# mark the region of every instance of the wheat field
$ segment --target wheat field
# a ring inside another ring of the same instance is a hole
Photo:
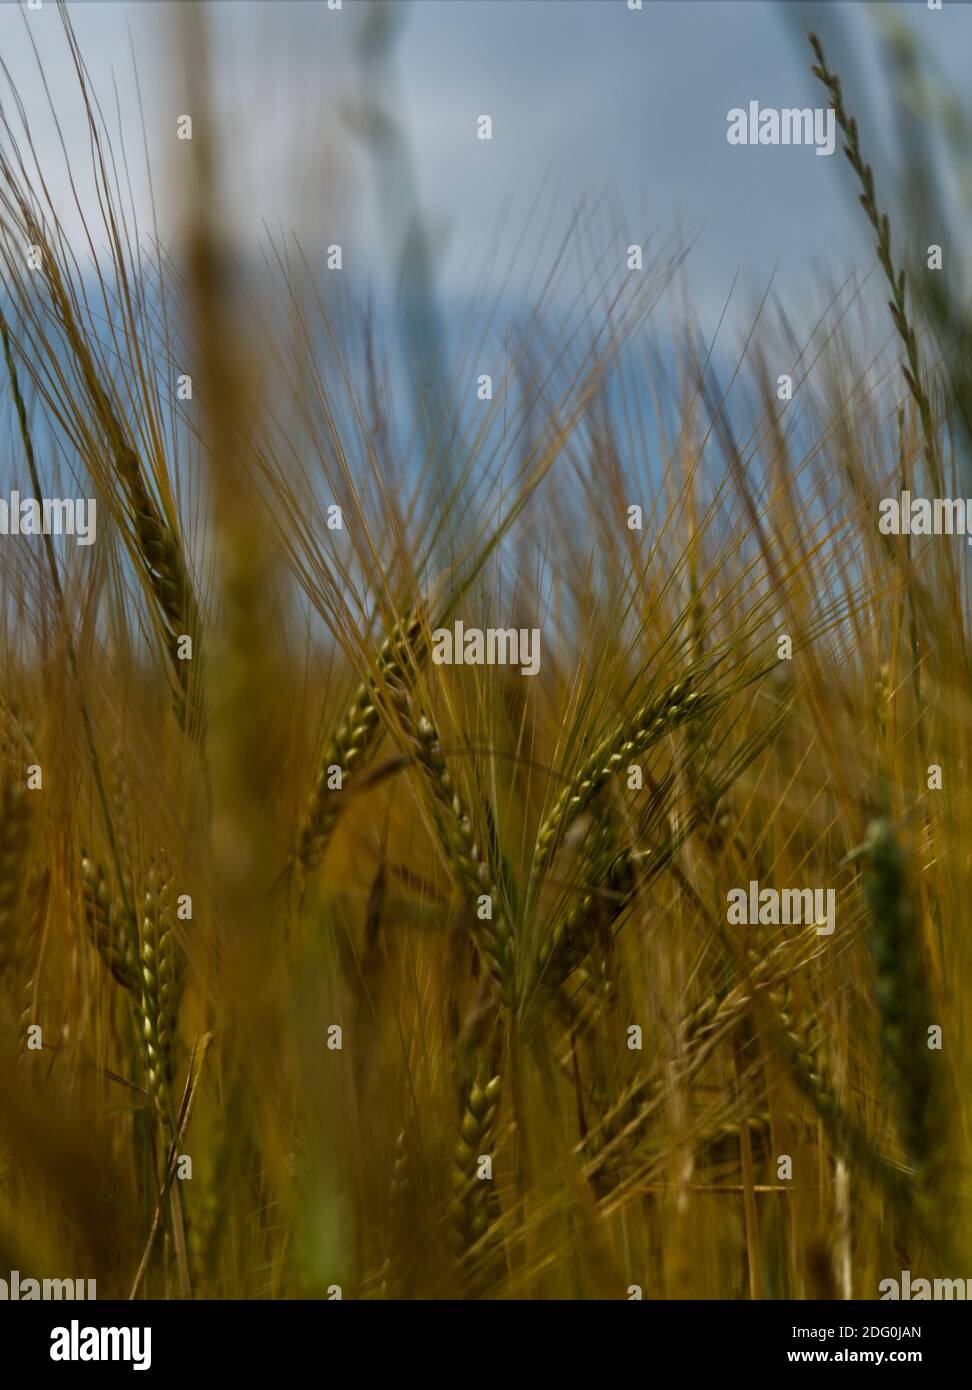
[[[970,473],[970,318],[957,280],[932,272],[890,190],[875,185],[848,91],[814,37],[803,53],[845,151],[838,171],[872,236],[877,301],[821,287],[816,327],[803,339],[769,299],[728,367],[713,358],[686,308],[671,336],[656,311],[689,254],[680,240],[655,246],[636,272],[593,214],[576,225],[593,252],[583,295],[564,313],[551,307],[562,249],[541,245],[542,284],[484,398],[474,342],[455,360],[417,329],[403,367],[372,307],[336,286],[321,251],[273,234],[260,273],[234,258],[219,196],[225,150],[209,112],[205,5],[180,7],[193,114],[182,243],[167,248],[133,220],[127,171],[141,145],[120,142],[109,93],[93,90],[68,10],[60,25],[85,111],[90,160],[70,177],[96,193],[98,221],[67,231],[30,136],[38,102],[57,117],[59,94],[4,84],[0,138],[3,492],[10,512],[53,495],[97,502],[92,543],[7,526],[0,549],[0,1275],[96,1279],[99,1297],[153,1299],[870,1299],[901,1270],[953,1278],[968,1272],[972,944],[961,904],[972,896],[972,649],[965,540],[878,525],[883,498],[964,498]],[[421,242],[402,270],[415,303],[427,290]],[[921,53],[902,44],[900,69],[921,73]]]

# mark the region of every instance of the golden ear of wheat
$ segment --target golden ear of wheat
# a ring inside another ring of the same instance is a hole
[[[94,862],[86,852],[82,852],[81,866],[84,919],[89,936],[104,964],[118,984],[135,998],[139,995],[138,964],[133,944],[134,932],[125,928],[123,909],[114,902],[107,876],[102,866]]]
[[[460,1256],[485,1234],[489,1224],[489,1197],[491,1184],[477,1177],[478,1161],[488,1146],[493,1136],[501,1092],[501,1078],[494,1076],[484,1084],[475,1080],[470,1087],[460,1125],[460,1135],[453,1154],[451,1173],[452,1196],[449,1211],[453,1248]]]

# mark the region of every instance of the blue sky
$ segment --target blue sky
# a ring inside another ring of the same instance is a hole
[[[647,0],[640,14],[614,0],[397,0],[401,25],[392,63],[397,86],[385,93],[406,137],[442,295],[466,298],[485,274],[486,293],[526,296],[549,262],[573,211],[586,200],[600,251],[646,236],[696,238],[686,272],[688,288],[705,328],[714,324],[737,274],[736,305],[743,319],[775,271],[775,287],[801,321],[812,321],[819,298],[818,274],[828,272],[838,284],[854,266],[868,265],[869,246],[844,160],[800,148],[733,148],[726,144],[726,112],[755,98],[764,106],[822,104],[801,35],[811,25],[821,33],[859,117],[870,157],[885,188],[891,129],[877,31],[880,21],[903,14],[949,73],[960,77],[972,53],[972,7],[947,1],[940,13],[919,4],[774,4],[767,0]],[[220,0],[209,6],[215,41],[215,90],[222,113],[235,231],[241,243],[256,246],[269,228],[296,232],[309,255],[338,240],[352,262],[380,280],[390,267],[388,219],[376,203],[374,170],[346,119],[361,94],[354,39],[366,0],[346,0],[341,14],[328,11],[323,0]],[[178,234],[181,147],[173,139],[175,117],[184,109],[174,28],[179,4],[88,0],[70,11],[107,118],[126,134],[141,225],[150,226],[147,183],[138,174],[142,133],[131,59],[137,60],[163,240]],[[54,4],[32,14],[11,3],[0,5],[0,49],[31,115],[41,161],[71,228],[67,188],[27,36],[33,35],[65,126],[71,160],[87,158],[70,67]],[[493,116],[493,142],[475,140],[475,120],[483,112]],[[565,268],[565,293],[582,263]]]

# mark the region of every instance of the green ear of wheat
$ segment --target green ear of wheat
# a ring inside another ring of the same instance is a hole
[[[686,681],[679,681],[640,708],[631,719],[625,721],[597,747],[561,793],[538,833],[533,869],[535,875],[541,875],[563,841],[568,829],[590,806],[611,780],[631,759],[639,757],[688,720],[699,715],[709,707],[711,700],[700,692],[692,691]]]
[[[333,833],[346,805],[347,785],[367,765],[383,735],[381,711],[382,691],[391,685],[409,681],[414,662],[420,662],[424,651],[422,621],[417,617],[387,636],[378,654],[376,679],[360,685],[347,715],[327,744],[317,779],[297,838],[296,860],[304,876],[310,875],[320,866]],[[330,785],[334,768],[341,772],[340,790]]]
[[[172,1087],[174,1070],[174,1048],[179,998],[180,976],[173,924],[171,877],[164,861],[150,866],[147,876],[141,925],[140,950],[140,1010],[148,1087],[164,1130],[172,1131],[175,1113]]]
[[[933,1016],[916,912],[907,877],[905,859],[897,843],[892,826],[885,820],[871,825],[865,847],[870,862],[864,876],[864,890],[872,915],[871,947],[876,977],[875,991],[880,1020],[880,1037],[886,1077],[895,1104],[901,1139],[920,1184],[925,1181],[935,1145],[937,1132],[936,1077],[927,1032]]]
[[[514,983],[514,959],[512,926],[491,868],[482,855],[468,814],[442,752],[437,730],[427,716],[420,714],[415,724],[408,726],[416,749],[416,760],[439,807],[435,820],[454,881],[475,906],[483,898],[488,899],[491,916],[483,919],[478,913],[473,920],[474,936],[506,1003],[511,1003]]]

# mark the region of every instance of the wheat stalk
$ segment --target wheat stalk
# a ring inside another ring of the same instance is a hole
[[[839,76],[827,67],[821,43],[817,36],[811,33],[809,39],[816,61],[811,70],[828,90],[837,123],[845,138],[844,151],[862,187],[860,202],[877,237],[876,253],[893,295],[889,307],[894,324],[905,348],[908,365],[901,368],[918,410],[921,421],[926,459],[933,484],[938,495],[942,493],[942,477],[931,404],[923,379],[916,331],[908,316],[906,300],[906,278],[904,270],[896,273],[891,252],[891,230],[887,214],[881,211],[877,202],[872,167],[863,159],[856,121],[845,109]]]

